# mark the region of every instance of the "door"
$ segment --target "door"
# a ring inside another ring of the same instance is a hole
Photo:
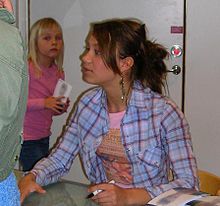
[[[219,88],[220,72],[219,54],[220,42],[219,40],[220,36],[220,15],[219,11],[220,5],[220,0],[214,0],[210,1],[204,0],[187,0],[187,15],[186,20],[187,28],[186,39],[187,37],[186,46],[186,77],[185,106],[185,113],[190,124],[194,147],[194,150],[196,155],[199,168],[205,170],[209,171],[219,176],[220,176],[220,164],[219,160],[220,154],[220,108],[219,110],[220,102]]]
[[[62,26],[64,32],[65,50],[65,60],[64,67],[66,74],[66,80],[73,85],[73,91],[70,98],[74,101],[79,94],[86,88],[90,86],[82,82],[81,77],[79,56],[83,51],[84,41],[89,29],[89,23],[94,21],[118,17],[134,17],[143,21],[146,25],[148,29],[149,38],[163,44],[169,51],[173,48],[170,59],[167,62],[168,70],[179,68],[182,70],[183,64],[183,42],[184,4],[184,0],[100,0],[67,0],[63,1],[57,0],[30,0],[30,25],[32,25],[37,19],[48,16],[52,17],[58,20]],[[170,95],[181,108],[182,106],[182,85],[183,73],[181,72],[176,75],[169,71],[168,78],[168,82]],[[58,118],[54,121],[52,130],[54,141],[61,130],[61,126],[65,123],[67,116]],[[68,176],[72,180],[83,182],[85,181],[79,170],[79,163],[74,162],[74,168]]]

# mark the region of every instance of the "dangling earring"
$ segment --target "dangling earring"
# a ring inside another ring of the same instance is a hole
[[[125,85],[124,80],[122,75],[121,77],[120,83],[121,91],[121,98],[122,104],[125,100],[125,94],[126,96],[125,91],[124,83]]]

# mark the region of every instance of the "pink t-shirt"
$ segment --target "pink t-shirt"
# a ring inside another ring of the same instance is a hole
[[[46,97],[52,96],[57,82],[59,78],[64,79],[64,73],[58,72],[57,66],[55,64],[48,68],[42,68],[42,75],[37,78],[34,72],[33,64],[29,61],[29,90],[27,108],[24,121],[23,136],[24,140],[38,140],[47,136],[51,135],[51,130],[52,118],[54,114],[52,110],[44,108],[44,101]]]
[[[133,178],[131,174],[131,166],[129,162],[125,153],[124,148],[121,141],[120,126],[121,119],[122,119],[125,112],[123,111],[124,112],[112,113],[109,114],[110,118],[110,128],[109,132],[103,139],[100,145],[97,150],[97,154],[101,157],[106,174],[107,177],[109,181],[111,180],[115,180],[116,184],[121,187],[128,188],[132,187]]]

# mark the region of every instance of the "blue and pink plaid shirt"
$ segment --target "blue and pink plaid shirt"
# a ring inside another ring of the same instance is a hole
[[[179,187],[198,189],[197,167],[195,157],[193,153],[192,143],[188,124],[183,114],[173,101],[152,91],[148,88],[143,88],[139,82],[135,82],[133,86],[131,97],[129,101],[128,106],[120,126],[122,142],[128,159],[132,167],[133,187],[138,188],[145,188],[153,198],[154,197],[172,188]],[[96,151],[102,140],[109,130],[109,119],[105,92],[100,87],[96,87],[82,96],[77,105],[64,135],[60,140],[58,145],[52,151],[48,158],[41,160],[34,168],[32,172],[36,174],[38,183],[44,185],[58,181],[59,178],[66,174],[69,170],[75,157],[79,152],[88,179],[93,183],[99,183],[108,181],[101,160],[96,153]],[[170,169],[173,172],[174,180],[169,182],[168,179]]]

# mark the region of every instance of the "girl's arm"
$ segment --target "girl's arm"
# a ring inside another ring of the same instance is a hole
[[[59,115],[60,114],[64,112],[63,110],[64,110],[66,103],[64,103],[61,101],[63,97],[56,97],[50,96],[52,97],[42,98],[28,99],[27,107],[27,111],[33,111],[49,109],[53,111],[54,113]]]
[[[45,108],[44,104],[45,105],[44,101],[45,103],[45,98],[36,98],[34,99],[28,99],[27,104],[27,111],[32,111],[41,110],[45,109]]]

